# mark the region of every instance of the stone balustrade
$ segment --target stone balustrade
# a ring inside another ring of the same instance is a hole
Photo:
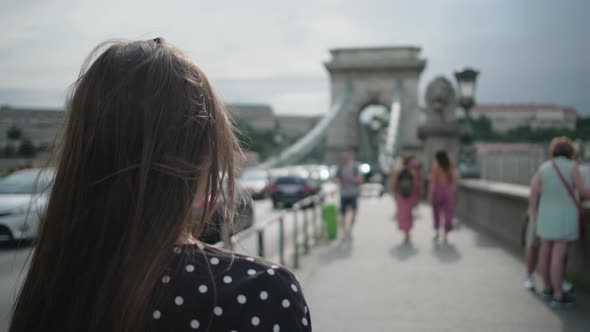
[[[503,244],[505,248],[521,256],[523,252],[522,239],[522,234],[524,222],[528,205],[529,187],[525,186],[482,180],[465,180],[460,183],[457,193],[456,216],[462,222],[490,235]],[[587,230],[583,238],[578,241],[572,246],[568,260],[568,276],[577,283],[590,288],[590,202],[584,202],[584,220]]]

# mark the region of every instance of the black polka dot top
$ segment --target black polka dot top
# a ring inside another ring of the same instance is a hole
[[[174,248],[173,260],[159,282],[150,305],[148,331],[209,331],[220,332],[271,331],[311,331],[310,314],[300,286],[293,274],[284,268],[254,258],[222,251],[216,248],[199,244],[182,246]]]

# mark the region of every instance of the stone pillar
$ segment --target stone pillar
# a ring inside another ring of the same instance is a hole
[[[420,48],[414,47],[386,47],[382,48],[363,48],[337,49],[331,50],[332,59],[324,64],[330,75],[332,101],[345,90],[347,81],[352,80],[353,90],[350,103],[340,118],[335,120],[334,125],[328,129],[326,144],[326,154],[325,158],[327,163],[338,163],[340,151],[349,150],[358,153],[360,136],[359,129],[359,113],[364,107],[375,104],[385,106],[389,109],[393,100],[397,81],[401,80],[403,84],[403,100],[402,111],[403,145],[402,149],[421,150],[421,142],[418,137],[419,108],[418,103],[418,87],[419,77],[426,64],[426,60],[419,58]]]
[[[457,106],[456,95],[453,86],[449,80],[443,77],[438,77],[431,81],[428,85],[425,98],[427,109],[427,121],[419,129],[419,136],[425,142],[424,147],[424,155],[425,171],[430,172],[434,154],[439,150],[446,150],[453,159],[456,165],[459,148],[460,129],[456,120],[455,114]]]

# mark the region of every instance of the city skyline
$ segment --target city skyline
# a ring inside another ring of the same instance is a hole
[[[343,47],[412,45],[422,47],[422,56],[429,62],[421,77],[419,98],[422,105],[425,85],[436,76],[443,75],[452,80],[452,70],[459,66],[468,65],[481,69],[477,94],[478,102],[543,102],[575,106],[580,113],[590,115],[590,46],[583,42],[590,17],[590,2],[570,1],[566,4],[549,1],[491,1],[475,3],[471,1],[417,1],[410,4],[399,1],[371,1],[360,3],[327,0],[294,4],[278,4],[271,1],[258,1],[249,4],[221,1],[217,3],[176,1],[164,6],[135,1],[119,4],[111,1],[81,5],[74,1],[22,2],[8,0],[0,4],[0,17],[6,24],[0,46],[0,103],[18,106],[61,107],[66,89],[76,78],[84,58],[101,41],[117,37],[136,39],[164,37],[193,56],[213,81],[226,103],[264,103],[272,105],[277,114],[325,115],[329,108],[329,77],[322,64],[329,59],[329,49]]]

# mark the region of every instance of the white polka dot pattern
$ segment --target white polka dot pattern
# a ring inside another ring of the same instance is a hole
[[[309,312],[299,284],[292,273],[280,266],[267,264],[262,260],[237,254],[228,253],[206,245],[201,251],[196,245],[184,245],[173,248],[178,255],[171,255],[171,263],[162,275],[157,285],[158,299],[148,312],[151,316],[149,330],[157,332],[189,330],[200,331],[208,330],[212,331],[241,332],[269,331],[276,332],[284,331],[311,332],[311,324]]]

